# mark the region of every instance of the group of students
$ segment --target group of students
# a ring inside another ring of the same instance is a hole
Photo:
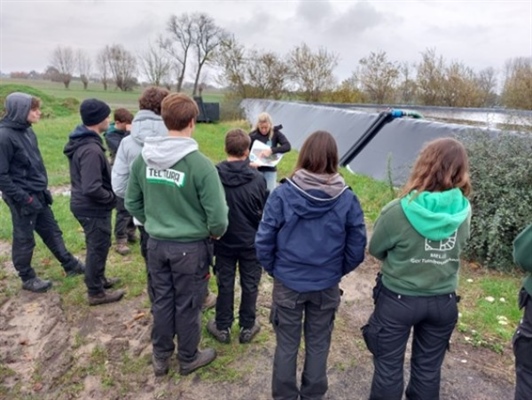
[[[275,171],[249,162],[249,153],[253,140],[260,140],[271,148],[265,156],[290,150],[290,144],[266,113],[260,114],[254,131],[250,134],[235,128],[225,135],[226,160],[215,166],[200,150],[192,136],[199,111],[195,102],[187,95],[148,87],[139,100],[140,111],[128,122],[115,113],[115,130],[106,134],[109,148],[116,130],[125,131],[116,150],[112,149],[113,167],[109,165],[101,135],[108,130],[110,108],[97,99],[84,100],[80,108],[82,123],[71,133],[64,151],[69,160],[71,180],[71,209],[85,231],[87,256],[84,265],[64,247],[62,235],[51,209],[52,197],[47,188],[47,176],[31,125],[40,119],[40,100],[18,92],[6,98],[6,115],[0,122],[0,191],[11,212],[13,224],[13,262],[27,290],[38,292],[49,290],[51,282],[37,278],[30,262],[34,246],[33,231],[38,233],[69,275],[84,274],[91,306],[120,300],[124,292],[107,290],[118,282],[105,276],[105,263],[111,243],[111,212],[120,197],[127,217],[133,217],[141,235],[141,252],[146,262],[153,320],[152,341],[152,365],[156,376],[168,374],[177,336],[178,373],[186,375],[216,359],[215,349],[199,349],[201,334],[201,308],[207,293],[213,256],[218,293],[215,318],[207,322],[207,331],[221,343],[230,343],[234,318],[234,288],[237,265],[242,289],[238,321],[240,343],[249,343],[261,328],[256,316],[258,288],[263,269],[273,280],[270,320],[276,335],[272,380],[273,399],[322,399],[328,390],[327,363],[336,312],[341,298],[340,280],[363,262],[367,243],[364,216],[359,201],[338,172],[338,149],[332,134],[321,130],[308,135],[302,146],[293,172],[278,185]],[[441,365],[458,317],[456,292],[461,253],[470,234],[471,207],[468,198],[471,188],[467,153],[461,142],[447,137],[426,143],[399,198],[386,205],[375,223],[367,250],[383,263],[373,291],[375,308],[362,332],[367,348],[373,354],[374,368],[370,399],[400,400],[405,392],[408,399],[439,399]],[[532,293],[532,278],[527,278],[520,296],[520,307],[525,307],[524,317],[514,335],[517,380],[516,400],[532,397],[532,308],[527,301]],[[532,273],[532,224],[518,236],[513,246],[516,263]],[[403,366],[407,342],[413,330],[410,381],[404,390]],[[297,359],[303,332],[305,360],[299,384],[297,378]],[[117,236],[123,245],[132,233],[127,222]]]

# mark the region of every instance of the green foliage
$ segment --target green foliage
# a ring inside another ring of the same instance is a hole
[[[42,118],[48,118],[68,116],[78,111],[80,102],[77,99],[69,97],[61,99],[57,98],[31,86],[16,84],[0,84],[0,113],[3,114],[5,110],[4,107],[5,99],[10,93],[17,92],[23,92],[36,97],[40,98],[41,102]]]
[[[470,132],[463,140],[466,145],[470,159],[471,175],[473,190],[471,201],[473,212],[471,224],[471,235],[465,255],[491,268],[502,269],[509,269],[513,267],[512,252],[512,242],[523,227],[532,222],[532,156],[532,135],[524,135],[502,134],[492,139],[484,132]]]

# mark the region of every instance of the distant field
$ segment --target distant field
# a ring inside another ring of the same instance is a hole
[[[50,95],[60,98],[74,98],[80,101],[92,97],[100,99],[106,102],[113,108],[124,107],[133,111],[138,110],[138,99],[142,91],[141,87],[129,92],[123,92],[110,85],[107,91],[103,90],[103,85],[99,83],[90,83],[87,90],[83,90],[83,84],[79,81],[71,81],[69,89],[66,89],[62,83],[44,80],[8,79],[2,78],[0,84],[19,84],[34,87],[43,91]],[[203,100],[206,102],[221,102],[223,95],[223,91],[203,91]],[[192,94],[185,90],[185,93]]]

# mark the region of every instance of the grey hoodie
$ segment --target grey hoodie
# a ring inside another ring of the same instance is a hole
[[[140,110],[135,116],[132,122],[130,135],[126,137],[122,140],[118,149],[112,171],[112,184],[113,190],[117,196],[124,198],[130,173],[131,165],[135,159],[141,152],[145,142],[148,137],[163,137],[167,135],[168,131],[161,117],[150,110]]]
[[[182,137],[152,137],[146,138],[144,147],[142,150],[142,156],[148,166],[158,169],[164,170],[170,168],[187,155],[198,150],[198,144],[194,139]]]

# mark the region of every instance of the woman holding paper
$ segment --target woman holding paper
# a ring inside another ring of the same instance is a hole
[[[271,192],[276,187],[277,175],[276,165],[281,155],[291,150],[291,145],[285,135],[280,130],[283,125],[274,126],[271,117],[268,113],[261,113],[258,116],[254,130],[250,134],[251,142],[250,146],[251,152],[250,156],[251,166],[258,168],[258,171],[262,173],[266,180],[268,192]],[[259,147],[265,147],[261,151],[258,150]],[[256,140],[261,143],[255,144]],[[262,144],[266,146],[259,146]]]

